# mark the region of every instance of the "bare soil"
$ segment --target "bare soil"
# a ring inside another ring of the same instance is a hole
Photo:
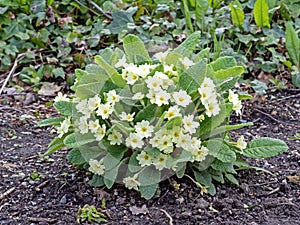
[[[67,150],[59,151],[49,157],[41,157],[52,137],[51,128],[39,128],[35,126],[38,120],[54,114],[53,108],[44,106],[45,99],[37,97],[35,102],[25,107],[22,102],[10,97],[0,98],[0,224],[77,224],[78,209],[86,204],[93,205],[100,209],[102,203],[102,199],[106,199],[106,206],[103,210],[107,217],[107,224],[218,224],[246,224],[273,225],[278,224],[293,225],[300,224],[300,140],[287,140],[293,137],[300,129],[300,100],[299,91],[285,91],[277,93],[269,93],[266,101],[246,102],[242,118],[232,117],[233,122],[254,122],[254,126],[230,133],[234,138],[242,134],[249,140],[261,136],[279,138],[287,142],[289,149],[286,153],[269,159],[248,160],[252,164],[269,170],[272,174],[254,170],[240,171],[237,177],[239,181],[239,186],[228,184],[216,184],[218,193],[214,196],[201,195],[199,189],[187,178],[180,179],[172,178],[163,182],[156,198],[147,201],[141,198],[138,193],[125,189],[120,185],[116,185],[111,189],[90,187],[87,183],[88,179],[92,174],[73,167],[66,159]],[[179,189],[174,188],[174,183],[179,184]]]

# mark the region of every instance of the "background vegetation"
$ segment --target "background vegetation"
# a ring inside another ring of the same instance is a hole
[[[267,88],[266,84],[271,84],[271,89],[278,90],[293,86],[300,88],[300,43],[299,39],[300,25],[300,0],[236,0],[232,1],[210,0],[182,0],[178,1],[156,0],[141,0],[137,1],[125,0],[106,1],[102,0],[64,0],[60,1],[50,0],[0,0],[0,72],[0,76],[7,77],[15,62],[17,63],[10,84],[18,87],[21,91],[25,84],[34,87],[34,92],[49,82],[55,82],[68,88],[65,82],[72,84],[74,80],[74,68],[84,68],[86,64],[91,63],[94,56],[100,53],[102,48],[119,46],[127,33],[137,34],[146,44],[150,54],[176,46],[194,31],[201,30],[201,38],[197,47],[204,56],[209,56],[212,60],[225,55],[234,56],[239,64],[243,66],[246,72],[243,83],[249,84],[250,89],[262,96]]]

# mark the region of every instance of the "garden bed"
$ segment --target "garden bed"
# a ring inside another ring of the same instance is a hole
[[[40,98],[34,103],[29,106],[24,106],[12,97],[5,97],[0,101],[0,224],[76,224],[78,209],[86,204],[100,208],[105,198],[106,206],[102,209],[106,216],[107,224],[272,224],[300,224],[300,141],[287,139],[294,137],[300,127],[299,115],[300,111],[300,104],[299,91],[287,90],[278,93],[269,93],[267,99],[258,98],[254,101],[247,102],[241,118],[233,118],[234,122],[254,122],[254,126],[230,133],[234,136],[243,134],[247,140],[262,136],[278,138],[287,142],[289,150],[285,153],[273,158],[252,160],[251,164],[269,170],[272,174],[255,170],[239,171],[238,175],[239,187],[229,184],[216,184],[217,192],[215,196],[201,195],[199,189],[187,178],[180,179],[171,178],[163,182],[156,197],[150,200],[144,200],[136,191],[130,191],[119,185],[114,185],[112,189],[100,188],[95,188],[88,185],[87,178],[91,178],[91,174],[75,168],[66,161],[67,150],[59,151],[48,157],[39,156],[45,152],[52,137],[50,133],[51,128],[43,129],[35,127],[39,117],[44,118],[55,113],[53,108],[44,106],[45,100]]]

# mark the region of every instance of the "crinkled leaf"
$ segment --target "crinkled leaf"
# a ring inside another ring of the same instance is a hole
[[[103,69],[101,69],[102,73],[98,74],[89,74],[85,76],[84,76],[80,79],[79,83],[76,88],[76,96],[81,99],[90,98],[96,96],[94,95],[98,95],[103,92],[103,88],[106,83],[109,79],[108,75],[106,73]]]
[[[176,48],[171,52],[170,52],[166,58],[166,62],[170,65],[171,64],[176,65],[179,58],[190,57],[191,55],[194,51],[196,46],[200,39],[200,32],[198,31],[192,34],[183,42]]]
[[[139,122],[143,120],[151,121],[156,117],[157,105],[153,104],[150,104],[136,114],[134,121],[137,122]]]
[[[199,132],[200,137],[201,135],[201,139],[206,139],[211,136],[225,132],[226,130],[224,126],[221,126],[217,131],[216,128],[217,127],[221,125],[226,121],[227,117],[231,114],[232,110],[232,105],[233,104],[229,103],[224,104],[226,105],[222,104],[220,106],[221,109],[219,114],[215,116],[209,117],[205,117],[205,120],[201,122]]]
[[[209,77],[212,76],[212,72],[206,63],[206,60],[203,60],[198,63],[190,67],[180,75],[178,85],[179,83],[179,87],[184,90],[187,91],[188,94],[190,94],[196,91],[200,86],[205,77]]]
[[[230,149],[229,146],[228,146],[219,139],[212,139],[207,142],[207,146],[206,146],[209,150],[209,154],[215,157],[219,160],[225,163],[230,163],[236,160],[236,156],[235,152]]]
[[[214,71],[215,78],[219,81],[223,81],[233,77],[237,77],[244,73],[244,68],[241,66],[237,66],[223,70],[219,70],[215,72]]]
[[[233,163],[225,163],[217,159],[212,163],[211,167],[215,170],[217,170],[223,172],[227,172],[235,174],[237,173],[234,168],[233,165]]]
[[[57,111],[63,115],[68,116],[72,116],[73,114],[74,103],[65,101],[54,102],[54,107],[55,107]]]
[[[161,172],[160,172],[153,167],[149,166],[148,165],[139,175],[138,180],[141,184],[140,188],[139,189],[142,196],[143,197],[146,199],[148,199],[152,198],[155,194],[159,184],[161,176]]]
[[[224,70],[237,66],[237,64],[235,58],[231,56],[223,56],[225,57],[221,57],[214,61],[209,64],[209,68],[210,67],[214,70],[212,71]]]
[[[123,43],[124,50],[127,56],[128,62],[138,64],[142,63],[151,62],[151,59],[144,45],[144,43],[136,36],[131,34],[129,35],[128,35],[124,38]]]
[[[65,137],[64,142],[65,145],[70,148],[77,148],[88,143],[95,141],[95,138],[93,134],[89,133],[88,134],[72,133]]]
[[[137,159],[136,158],[139,153],[138,151],[135,151],[130,157],[128,165],[128,168],[131,173],[135,173],[138,172],[141,168],[141,167]]]
[[[121,10],[120,11],[114,12],[112,12],[113,21],[112,22],[109,26],[108,24],[107,30],[108,28],[112,34],[116,34],[120,33],[124,30],[127,30],[127,27],[128,23],[133,23],[132,15],[131,15],[125,11]]]
[[[90,185],[94,187],[100,187],[104,185],[103,177],[96,174],[94,174],[92,178],[89,182],[89,186]]]
[[[287,144],[283,141],[282,140],[265,137],[255,139],[250,142],[247,147],[243,152],[242,154],[247,157],[252,158],[266,158],[275,156],[284,152],[288,149],[288,148]]]
[[[182,178],[184,176],[186,169],[186,164],[187,166],[186,162],[182,162],[184,163],[179,163],[177,164],[176,175],[178,178]]]
[[[95,60],[98,65],[104,70],[110,79],[111,79],[113,83],[119,87],[123,87],[127,84],[126,83],[122,77],[117,71],[114,67],[107,63],[102,57],[98,55],[99,56],[95,56]]]
[[[75,148],[70,151],[69,151],[67,155],[67,159],[70,163],[78,165],[83,164],[86,162],[81,153],[81,151],[77,148]]]
[[[213,168],[209,168],[208,171],[210,174],[213,180],[214,180],[223,184],[224,183],[224,179],[223,174],[221,171],[212,169]]]
[[[105,171],[104,178],[104,183],[109,190],[113,185],[117,177],[120,165],[122,164],[120,163],[111,169],[107,171],[107,170]]]

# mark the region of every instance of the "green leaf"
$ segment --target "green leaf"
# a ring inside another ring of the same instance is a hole
[[[206,185],[204,186],[208,187],[208,193],[213,196],[214,195],[216,194],[216,189],[213,183],[212,182],[212,178],[210,174],[206,171],[202,171],[200,172],[193,170],[196,181],[203,185]]]
[[[141,152],[135,151],[131,156],[129,160],[128,167],[128,168],[131,173],[135,173],[139,171],[141,169],[141,165],[140,167],[138,160],[136,159],[137,155]]]
[[[219,84],[220,88],[219,87],[220,93],[222,93],[228,91],[228,90],[233,88],[238,81],[240,77],[238,76],[236,77],[232,77],[224,81],[223,81]]]
[[[61,138],[59,138],[57,137],[52,140],[48,146],[47,151],[42,155],[49,155],[62,148],[66,146],[65,145],[63,142],[64,136]]]
[[[103,177],[98,175],[94,174],[92,178],[89,182],[89,185],[95,187],[100,187],[104,185]]]
[[[234,177],[234,175],[226,173],[225,176],[227,179],[228,180],[232,183],[236,185],[240,185],[239,184],[238,180]]]
[[[244,68],[241,66],[237,66],[235,67],[229,68],[225,70],[219,70],[214,73],[216,79],[220,81],[222,81],[226,80],[230,78],[239,76],[244,73]]]
[[[237,0],[232,1],[229,5],[229,7],[231,12],[231,16],[233,24],[239,25],[243,25],[244,21],[244,13],[241,3]]]
[[[56,68],[52,70],[52,72],[55,78],[57,78],[62,77],[60,78],[65,79],[65,73],[63,69],[64,68],[58,67],[60,68]]]
[[[188,28],[191,32],[194,32],[193,26],[191,18],[190,11],[189,9],[187,0],[183,0],[184,13],[185,21],[186,19],[186,24]]]
[[[145,198],[147,200],[151,199],[155,194],[157,190],[158,186],[158,182],[157,184],[142,186],[140,186],[139,190],[141,194],[141,196]]]
[[[65,137],[64,142],[65,145],[70,148],[77,148],[88,143],[95,141],[95,138],[93,134],[89,133],[88,134],[72,133]]]
[[[109,190],[113,185],[117,177],[120,165],[122,164],[120,163],[111,169],[107,171],[107,170],[105,171],[104,178],[104,183]]]
[[[269,8],[267,3],[266,0],[256,0],[255,4],[254,5],[254,18],[256,25],[258,25],[260,27],[266,27],[270,28],[269,18],[268,13]]]
[[[9,7],[7,6],[5,7],[0,7],[0,15],[2,15],[6,12]]]
[[[194,92],[199,88],[205,77],[210,77],[212,74],[212,72],[206,63],[206,60],[203,60],[198,63],[190,67],[180,75],[178,83],[180,88],[186,91],[187,91],[188,94],[190,94]]]
[[[50,118],[40,121],[37,125],[40,127],[46,126],[59,125],[63,120],[64,122],[65,117],[63,116],[59,117]]]
[[[123,87],[127,84],[126,83],[122,77],[113,66],[109,65],[102,57],[98,55],[99,56],[95,56],[95,60],[98,65],[103,69],[110,78],[114,84],[118,86],[119,87]]]
[[[153,167],[149,166],[148,166],[139,174],[138,181],[139,181],[141,185],[139,189],[142,196],[143,197],[148,200],[154,196],[158,187],[158,185],[160,181],[161,176],[161,172],[160,172]]]
[[[209,64],[209,66],[214,70],[212,71],[224,70],[237,66],[237,64],[235,58],[231,56],[224,56],[226,57],[221,57],[214,61]]]
[[[72,149],[69,153],[68,151],[67,158],[67,159],[70,163],[78,165],[83,164],[86,162],[84,158],[81,153],[81,151],[77,148]]]
[[[128,26],[128,23],[133,23],[132,15],[131,15],[125,11],[121,11],[123,10],[116,12],[112,12],[113,21],[109,26],[108,24],[107,29],[109,29],[112,34],[118,34],[122,32],[123,30],[127,30]]]
[[[298,36],[291,22],[290,21],[286,23],[286,47],[288,51],[289,56],[294,65],[299,66],[300,64],[300,41]]]
[[[235,152],[230,149],[226,144],[221,141],[221,139],[214,139],[208,141],[206,146],[209,150],[209,154],[215,157],[219,160],[225,163],[230,163],[236,160],[236,156]]]
[[[234,130],[244,128],[242,127],[253,126],[253,123],[251,122],[246,122],[248,123],[244,123],[232,125],[226,125],[226,131]]]
[[[255,139],[250,142],[247,147],[242,153],[242,155],[243,155],[250,158],[266,158],[275,156],[284,152],[288,149],[288,147],[284,141],[277,139],[270,138],[266,137],[262,137],[262,138]]]
[[[221,161],[216,159],[212,164],[211,167],[215,170],[216,170],[220,171],[224,173],[225,172],[227,172],[235,174],[237,173],[234,168],[232,163],[225,163]]]
[[[149,104],[149,105],[145,107],[145,108],[138,112],[136,116],[135,117],[134,122],[139,122],[143,120],[146,120],[151,122],[156,116],[157,106],[158,105],[153,104]]]
[[[106,83],[109,79],[108,75],[106,73],[103,69],[100,68],[101,73],[95,74],[88,74],[84,76],[82,76],[76,88],[76,96],[81,99],[83,99],[93,97],[96,95],[99,95],[103,90],[103,88]]]
[[[150,63],[151,61],[151,59],[144,45],[144,44],[137,36],[130,34],[125,37],[123,41],[124,50],[127,56],[128,61],[131,63],[139,64],[144,63]]]
[[[184,176],[186,169],[187,164],[185,162],[183,163],[179,163],[177,164],[176,175],[178,178],[182,178]]]
[[[295,87],[300,88],[300,71],[294,71],[296,72],[292,72],[292,82]]]
[[[171,52],[170,52],[166,58],[166,62],[170,65],[171,64],[176,65],[179,58],[190,57],[191,55],[194,51],[196,46],[199,42],[200,38],[200,31],[197,31],[192,34],[183,42],[176,48]]]
[[[214,180],[223,184],[224,183],[224,179],[223,174],[221,171],[215,170],[211,168],[209,168],[208,171],[210,174],[213,180]]]
[[[226,129],[224,126],[221,126],[226,120],[227,117],[231,114],[232,110],[232,105],[231,103],[228,103],[224,104],[220,104],[221,111],[220,112],[218,115],[210,117],[205,117],[205,120],[201,122],[199,132],[200,137],[201,135],[201,139],[206,139],[212,136],[223,133],[227,130]],[[216,127],[220,126],[218,129],[217,131]]]
[[[223,0],[208,0],[208,3],[211,8],[215,9],[219,8]]]
[[[182,120],[181,116],[178,116],[174,117],[166,122],[164,126],[166,129],[170,130],[174,128],[175,127],[180,127],[182,124]]]
[[[63,115],[68,116],[72,116],[73,114],[74,103],[65,101],[54,102],[54,107],[55,107],[57,111]]]
[[[205,15],[208,9],[208,4],[207,0],[196,0],[195,4],[196,4],[195,8],[196,12],[195,15],[196,13],[196,24],[197,24],[199,28],[203,28],[203,23]]]

